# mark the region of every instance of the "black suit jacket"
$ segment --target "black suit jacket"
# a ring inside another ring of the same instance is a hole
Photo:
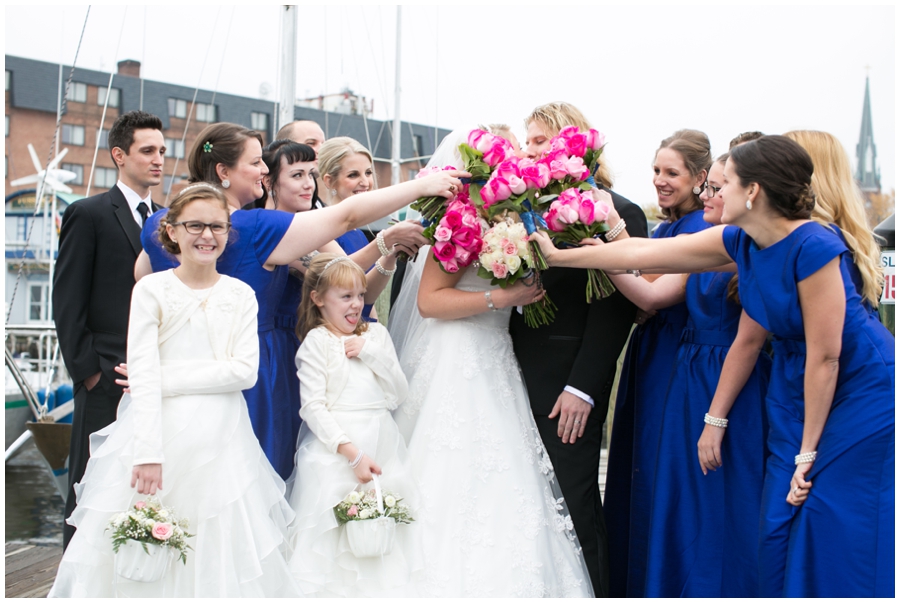
[[[584,269],[552,268],[542,274],[543,284],[547,294],[558,307],[555,320],[550,325],[532,328],[525,324],[523,316],[513,310],[510,326],[515,352],[524,375],[534,415],[547,416],[567,384],[591,396],[604,417],[616,368],[616,362],[627,340],[637,308],[618,291],[607,298],[587,303],[585,297],[587,273]],[[631,237],[648,237],[647,220],[639,206],[609,190],[616,210],[626,222],[626,228]]]
[[[63,214],[59,238],[59,251],[54,279],[53,301],[54,315],[60,347],[68,371],[76,385],[100,370],[113,383],[117,376],[113,367],[126,360],[126,344],[131,295],[134,284],[134,264],[141,250],[140,229],[121,190],[116,186],[106,192],[72,203]],[[159,208],[154,203],[151,212]]]

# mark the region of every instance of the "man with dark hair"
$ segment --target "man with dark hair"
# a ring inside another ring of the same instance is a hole
[[[63,359],[74,384],[74,413],[69,462],[69,488],[64,517],[70,517],[76,502],[73,486],[82,479],[89,457],[89,435],[115,421],[122,388],[115,383],[115,367],[126,360],[126,340],[135,262],[141,250],[140,235],[142,225],[148,215],[160,207],[150,200],[150,188],[161,183],[165,149],[161,119],[141,111],[133,111],[119,116],[110,130],[108,138],[111,156],[118,169],[118,183],[109,191],[72,203],[66,210],[62,219],[53,293],[54,318]],[[74,533],[74,527],[64,524],[65,547]]]

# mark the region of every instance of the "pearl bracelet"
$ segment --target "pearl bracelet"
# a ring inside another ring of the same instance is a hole
[[[357,455],[353,461],[349,463],[351,467],[351,468],[355,469],[361,462],[362,459],[364,455],[363,449],[359,449]]]
[[[379,231],[375,238],[377,246],[382,256],[390,255],[391,251],[387,247],[384,240],[384,235],[383,231]]]
[[[610,242],[616,238],[620,234],[625,230],[626,224],[624,219],[620,219],[620,221],[610,230],[605,234],[605,241]]]
[[[704,423],[707,424],[722,428],[727,428],[728,424],[728,419],[714,417],[706,413],[704,417]]]
[[[795,465],[806,463],[811,463],[815,461],[817,455],[817,451],[808,452],[799,454],[795,456]]]
[[[491,293],[491,291],[486,291],[484,294],[485,299],[487,304],[487,307],[492,311],[496,311],[497,309],[493,303]]]
[[[381,274],[385,276],[392,276],[396,272],[396,268],[391,270],[384,268],[381,264],[381,257],[375,263],[375,267],[377,271]]]

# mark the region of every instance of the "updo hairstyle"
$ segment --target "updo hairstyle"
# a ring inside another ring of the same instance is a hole
[[[167,231],[167,225],[179,222],[179,218],[184,209],[193,202],[202,200],[220,204],[226,215],[230,215],[228,202],[223,192],[214,185],[207,183],[198,183],[189,186],[182,190],[171,203],[165,216],[160,221],[157,235],[164,250],[174,255],[179,255],[181,252],[179,244],[170,238]],[[230,217],[226,222],[230,224]]]
[[[681,129],[662,141],[656,153],[665,148],[670,149],[678,153],[691,176],[695,177],[702,172],[708,172],[712,164],[711,146],[706,134],[697,130],[687,129]],[[661,208],[662,217],[668,221],[674,221],[693,211],[702,209],[703,205],[698,194],[692,194],[691,198],[677,207],[667,208]]]
[[[348,257],[332,253],[320,253],[311,260],[304,278],[301,301],[298,309],[298,320],[296,331],[298,338],[302,341],[310,331],[326,323],[318,307],[311,299],[311,294],[314,290],[321,297],[333,286],[351,288],[356,280],[366,287],[366,275],[362,268]],[[368,323],[360,314],[360,318],[353,335],[360,335],[368,329]],[[331,264],[336,259],[340,260]]]
[[[234,169],[245,149],[246,141],[251,138],[258,140],[263,147],[263,140],[260,133],[236,124],[223,122],[207,126],[198,136],[188,158],[189,176],[189,182],[206,182],[221,186],[221,182],[216,169],[218,163]]]
[[[328,175],[333,182],[337,179],[340,173],[344,159],[348,156],[354,154],[361,154],[367,157],[374,170],[374,163],[372,154],[366,147],[351,137],[335,137],[324,142],[318,151],[318,168],[324,184],[324,176]]]
[[[772,210],[791,220],[800,220],[809,219],[815,206],[815,196],[811,187],[811,179],[813,172],[813,164],[809,153],[795,141],[783,135],[768,135],[753,141],[738,145],[730,151],[730,158],[742,186],[746,187],[755,182],[764,190]]]

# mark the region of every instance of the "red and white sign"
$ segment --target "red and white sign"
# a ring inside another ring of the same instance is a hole
[[[894,259],[894,250],[886,250],[882,252],[882,265],[885,280],[881,303],[886,304],[894,305],[896,297],[896,285]]]

